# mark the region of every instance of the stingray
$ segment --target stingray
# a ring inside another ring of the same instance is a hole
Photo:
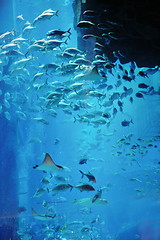
[[[52,159],[50,155],[49,155],[47,152],[43,161],[40,165],[36,165],[32,168],[39,170],[46,171],[44,172],[53,171],[65,170],[66,168],[67,167],[63,167],[56,164],[55,163]]]
[[[45,214],[38,214],[32,207],[32,216],[37,219],[40,220],[50,220],[54,218],[55,218],[56,214],[53,216]]]

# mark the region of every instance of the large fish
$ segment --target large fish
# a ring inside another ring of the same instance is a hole
[[[38,170],[47,171],[45,172],[55,171],[68,170],[68,168],[60,166],[60,165],[55,164],[51,157],[47,152],[44,159],[45,160],[41,163],[43,164],[37,165],[36,164],[33,168]]]
[[[37,219],[40,220],[53,220],[51,219],[55,218],[56,214],[53,215],[53,216],[45,214],[38,214],[32,207],[32,216]]]
[[[85,206],[100,205],[104,205],[109,203],[106,199],[102,198],[98,198],[95,202],[91,201],[94,199],[92,198],[81,198],[83,199],[78,199],[77,201],[77,199],[73,201],[73,204],[85,205]]]

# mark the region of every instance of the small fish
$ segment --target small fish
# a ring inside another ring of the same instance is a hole
[[[63,192],[69,189],[72,190],[73,186],[69,184],[65,183],[60,183],[58,184],[53,188],[48,191],[50,192],[54,192],[52,193],[56,194],[60,192]]]
[[[35,193],[33,197],[40,197],[44,194],[45,190],[44,188],[38,188]]]
[[[121,122],[121,125],[125,127],[125,126],[129,126],[131,122],[133,125],[133,121],[132,120],[130,121],[125,120]]]
[[[86,15],[88,17],[92,17],[96,16],[96,11],[92,10],[85,10],[83,13],[83,15]]]
[[[51,157],[47,152],[44,159],[45,160],[41,163],[43,164],[37,165],[36,164],[33,168],[38,170],[47,171],[57,171],[64,170],[64,167],[60,166],[55,164]]]
[[[149,86],[144,83],[141,83],[137,86],[140,88],[148,88]]]
[[[130,97],[129,100],[132,104],[133,102],[133,97]]]
[[[139,92],[138,92],[134,95],[136,95],[136,97],[140,98],[144,98],[143,94]]]
[[[19,208],[18,206],[18,213],[21,213],[26,211],[27,210],[24,206],[20,206]]]
[[[82,165],[83,164],[87,164],[88,159],[87,158],[83,158],[79,160],[79,164]]]
[[[101,189],[97,191],[97,192],[92,199],[92,203],[93,203],[99,199],[100,197],[101,199],[102,191]]]
[[[147,72],[141,70],[141,71],[138,72],[138,75],[144,77],[148,77]]]
[[[54,141],[54,145],[55,145],[59,144],[60,140],[61,139],[56,138]]]
[[[134,79],[126,75],[125,74],[122,78],[127,81],[130,82]]]
[[[132,181],[143,182],[137,178],[131,178],[128,180]]]
[[[38,214],[32,207],[32,216],[37,219],[40,220],[51,220],[56,217],[56,214],[52,216],[47,214]]]
[[[100,39],[101,39],[101,37],[91,34],[87,34],[82,37],[82,38],[86,40],[91,38]]]
[[[42,184],[46,185],[50,183],[50,179],[46,178],[43,178],[41,181]]]
[[[90,21],[80,21],[77,25],[77,27],[82,28],[90,28],[95,26],[95,24]]]
[[[85,173],[80,170],[79,171],[82,175],[82,179],[85,175],[89,180],[89,181],[93,181],[91,182],[96,183],[96,179],[95,178],[90,172],[86,173]]]

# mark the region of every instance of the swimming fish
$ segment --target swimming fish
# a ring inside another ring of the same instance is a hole
[[[90,172],[86,173],[85,173],[80,170],[79,171],[82,175],[82,179],[85,175],[89,180],[89,181],[93,181],[91,182],[96,183],[96,179],[95,178]]]
[[[83,158],[79,160],[79,164],[82,165],[83,164],[87,164],[87,160],[89,160],[87,158]]]
[[[100,199],[102,194],[102,190],[101,189],[97,191],[97,192],[92,199],[92,203],[93,203],[99,199]]]
[[[33,197],[39,197],[43,195],[45,191],[45,189],[43,188],[38,188],[35,193]]]
[[[77,25],[77,27],[82,28],[90,28],[96,25],[90,21],[80,21]]]
[[[56,165],[49,154],[47,152],[44,159],[45,160],[41,163],[43,164],[37,165],[36,164],[33,168],[38,170],[47,171],[55,171],[64,170],[64,167],[60,166],[61,165]]]
[[[65,34],[65,33],[69,33],[69,35],[71,35],[71,31],[70,33],[71,28],[70,27],[67,31],[63,31],[58,29],[54,30],[51,30],[47,32],[47,36],[50,37],[57,36],[61,36]]]
[[[141,83],[137,86],[140,88],[148,88],[149,86],[144,83]]]
[[[74,187],[78,189],[82,192],[83,191],[87,191],[87,192],[91,191],[95,191],[95,190],[92,186],[88,184],[82,184],[84,183],[77,185]]]
[[[98,198],[97,201],[93,202],[92,203],[92,198],[84,198],[80,199],[75,199],[73,202],[73,204],[85,205],[85,206],[100,205],[104,205],[109,203],[106,199],[102,198]]]
[[[69,184],[65,183],[58,183],[60,184],[56,184],[56,186],[48,191],[53,192],[53,194],[57,194],[57,193],[65,191],[69,189],[71,189],[72,191],[73,186]]]
[[[125,127],[125,126],[129,126],[131,122],[132,123],[134,122],[132,120],[130,121],[125,120],[121,122],[121,125]]]
[[[38,214],[32,207],[32,216],[37,219],[40,220],[51,220],[56,217],[56,214],[53,215],[53,216],[46,214]]]

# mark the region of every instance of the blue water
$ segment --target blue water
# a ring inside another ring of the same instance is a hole
[[[122,76],[122,72],[118,69],[119,59],[115,64],[112,74],[107,72],[107,85],[113,85],[113,89],[109,91],[98,89],[98,83],[86,80],[76,80],[84,84],[83,88],[89,88],[94,91],[98,91],[104,94],[103,98],[91,97],[87,94],[76,98],[71,98],[70,93],[77,94],[77,90],[61,95],[61,101],[70,105],[65,110],[56,103],[49,106],[49,95],[62,86],[68,88],[75,82],[74,77],[89,70],[80,67],[70,74],[64,74],[65,71],[56,70],[51,73],[46,72],[41,66],[47,63],[57,63],[61,69],[69,60],[59,60],[56,54],[62,52],[67,48],[77,48],[77,35],[73,25],[74,17],[71,0],[55,1],[14,1],[0,1],[1,25],[0,34],[14,30],[15,36],[11,35],[7,40],[0,42],[2,46],[10,43],[14,38],[23,37],[28,41],[20,42],[18,50],[27,55],[17,58],[0,55],[0,70],[1,74],[0,89],[0,108],[0,135],[1,157],[0,173],[1,179],[0,190],[1,194],[0,201],[0,240],[20,239],[47,240],[55,239],[70,240],[80,239],[89,240],[160,240],[160,231],[159,227],[160,221],[159,213],[160,209],[159,166],[160,137],[159,110],[160,94],[144,94],[143,98],[136,98],[135,93],[139,91],[137,84],[146,83],[158,93],[159,85],[159,71],[145,78],[137,74],[141,69],[135,68],[136,80],[131,82],[122,81],[122,85],[116,89],[117,73]],[[46,38],[46,34],[49,30],[58,29],[66,31],[71,27],[71,34],[67,41],[67,46],[63,43],[61,47],[47,52],[29,52],[28,47],[38,40]],[[42,163],[46,153],[49,153],[56,164],[68,168],[68,171],[48,172],[39,171],[33,167]],[[47,9],[58,10],[58,15],[37,24],[34,30],[24,33],[24,24],[28,21],[33,24],[34,19]],[[109,100],[114,92],[122,93],[125,87],[133,89],[133,93],[125,98],[119,98],[123,103],[123,112],[120,111],[116,99],[111,107],[103,106],[104,102]],[[52,194],[51,190],[62,181],[56,180],[56,176],[65,178],[65,183],[73,186],[72,190]],[[103,119],[95,111],[108,112],[112,115],[107,125],[108,119],[104,118],[106,124],[96,124],[93,120]],[[81,183],[89,184],[95,188],[95,192],[80,191],[74,187]],[[106,204],[91,203],[96,192],[102,188],[102,198]],[[20,70],[13,66],[15,62],[24,58],[30,58],[29,63],[20,66]],[[86,176],[82,177],[80,170],[85,173],[89,172],[95,176],[96,183],[89,182]],[[41,78],[33,81],[35,73],[45,73]],[[44,193],[36,197],[36,189],[43,189]],[[121,65],[129,72],[131,63]],[[50,183],[45,185],[41,182],[43,178],[47,178]],[[82,158],[88,159],[86,164],[78,164]],[[86,114],[94,112],[95,117],[86,118]],[[129,122],[129,126],[121,126],[124,120]],[[85,105],[90,104],[91,108],[81,107],[80,102]],[[119,111],[113,117],[113,107]],[[133,96],[133,104],[129,100],[129,96]],[[75,200],[81,200],[81,204],[75,204]],[[32,208],[36,211],[38,215],[33,215]],[[21,14],[24,19],[16,20]],[[37,217],[44,217],[44,221],[37,219]],[[90,200],[90,204],[85,203]]]

